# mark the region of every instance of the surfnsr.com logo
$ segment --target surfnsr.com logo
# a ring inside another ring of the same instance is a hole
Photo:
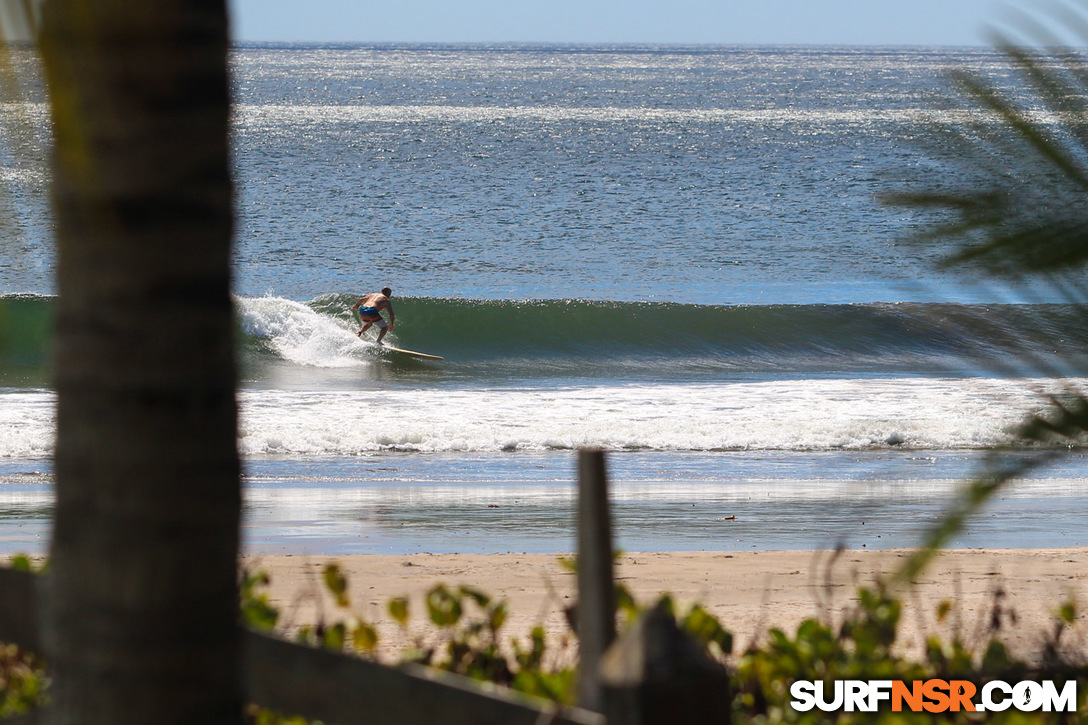
[[[1004,711],[1010,708],[1024,712],[1075,712],[1077,700],[1077,682],[1071,680],[1062,684],[1061,688],[1053,681],[1023,681],[1013,684],[998,680],[987,682],[980,688],[970,681],[932,679],[909,681],[887,680],[838,680],[831,682],[798,680],[791,685],[790,694],[793,699],[790,703],[794,710],[805,713],[816,707],[822,711],[873,712],[886,708],[894,712],[906,711],[936,713],[965,711],[970,712]]]

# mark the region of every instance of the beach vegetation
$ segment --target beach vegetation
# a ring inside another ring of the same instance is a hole
[[[44,663],[39,657],[10,644],[0,644],[0,718],[26,713],[41,706],[46,703],[46,691],[49,681],[45,672]]]
[[[721,664],[727,675],[732,708],[721,721],[768,723],[934,722],[936,716],[926,713],[798,712],[791,707],[790,685],[799,680],[967,680],[979,686],[993,680],[1077,680],[1079,712],[1066,714],[1007,712],[986,714],[987,723],[1088,723],[1088,666],[1064,641],[1083,634],[1076,626],[1079,613],[1075,598],[1056,604],[1050,628],[1039,636],[1037,657],[1027,660],[1014,656],[1000,639],[1005,627],[1015,620],[996,591],[971,638],[958,629],[950,639],[927,634],[922,649],[907,655],[901,603],[894,588],[880,584],[858,589],[849,607],[835,617],[826,609],[802,622],[793,633],[774,627],[740,647],[724,623],[697,603],[682,603],[667,594],[641,605],[632,597],[616,614],[621,631],[634,627],[650,611],[669,613],[710,659]],[[284,629],[280,609],[268,596],[269,574],[243,571],[239,585],[241,622],[254,629],[283,635],[312,646],[393,664],[421,664],[565,704],[575,703],[577,690],[576,631],[549,633],[537,623],[525,637],[509,636],[507,603],[471,586],[434,585],[424,594],[422,610],[416,613],[407,597],[392,597],[385,608],[397,626],[411,635],[407,645],[380,650],[377,628],[353,611],[347,576],[333,563],[324,566],[321,587],[334,606],[315,622],[291,631]],[[47,703],[49,693],[45,662],[10,645],[0,647],[0,716],[22,713]],[[309,720],[249,705],[244,720],[251,725],[306,725]],[[932,613],[937,621],[963,615],[950,600],[937,602]],[[966,723],[979,721],[974,713],[943,713],[937,721]],[[29,560],[21,559],[18,566],[31,567]]]
[[[858,588],[850,606],[836,617],[825,611],[803,621],[793,633],[775,627],[740,647],[724,623],[697,603],[681,603],[668,593],[641,605],[627,590],[616,619],[622,631],[633,627],[651,611],[664,611],[674,617],[679,628],[727,673],[733,708],[721,718],[725,722],[780,723],[845,723],[978,722],[977,713],[949,712],[943,714],[892,712],[799,712],[791,707],[790,685],[797,680],[967,680],[979,686],[992,680],[1017,681],[1027,679],[1077,680],[1080,706],[1077,713],[1020,712],[1014,709],[986,715],[986,723],[1088,723],[1088,667],[1083,659],[1072,659],[1062,640],[1074,632],[1078,614],[1076,602],[1069,598],[1055,607],[1051,629],[1040,636],[1037,656],[1030,661],[1012,655],[1000,638],[1014,616],[1002,604],[1002,594],[996,591],[973,638],[958,631],[949,639],[927,634],[920,653],[906,654],[902,602],[891,584]],[[574,629],[550,635],[537,623],[526,637],[506,638],[507,604],[474,587],[439,584],[430,588],[423,597],[422,612],[415,613],[408,598],[396,596],[387,602],[386,612],[404,632],[416,632],[402,650],[381,652],[376,637],[361,647],[346,637],[330,640],[295,634],[301,641],[394,664],[417,663],[485,681],[564,704],[574,704],[577,694],[577,662]],[[336,611],[308,632],[352,627],[360,618],[352,612],[346,577],[334,564],[335,576],[322,578],[329,598],[336,602]],[[270,613],[279,616],[265,593],[269,575],[260,572],[243,574],[241,611],[261,613],[257,621],[266,629]],[[254,725],[303,725],[306,721],[250,706],[247,720]],[[933,615],[938,622],[959,615],[953,602],[944,599],[935,605]]]

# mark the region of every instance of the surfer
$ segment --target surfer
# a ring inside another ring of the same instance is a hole
[[[393,329],[395,316],[390,299],[392,293],[390,287],[383,287],[381,292],[370,294],[360,298],[352,307],[358,314],[364,326],[356,333],[359,337],[374,324],[381,329],[376,342],[380,345],[387,332]],[[389,320],[388,325],[379,312],[384,309],[388,311]]]

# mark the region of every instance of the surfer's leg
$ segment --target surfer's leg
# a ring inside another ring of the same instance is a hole
[[[357,336],[361,337],[364,332],[370,328],[373,323],[371,322],[366,322],[361,329],[357,332]]]

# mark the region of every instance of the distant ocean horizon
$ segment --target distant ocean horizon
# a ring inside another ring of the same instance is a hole
[[[936,269],[948,246],[910,242],[926,218],[878,203],[877,196],[923,179],[955,179],[963,172],[925,152],[931,121],[960,119],[944,100],[948,67],[970,67],[1011,88],[1010,72],[997,52],[981,48],[919,48],[245,43],[232,50],[237,227],[234,272],[241,372],[239,445],[245,461],[246,548],[256,552],[564,551],[572,548],[573,451],[586,445],[610,450],[619,543],[625,550],[747,549],[910,546],[986,452],[1012,441],[1008,429],[1064,377],[1076,376],[1055,341],[1084,338],[1083,312],[1037,289],[1006,289]],[[30,58],[19,63],[28,93],[4,124],[3,212],[13,220],[0,278],[0,550],[40,550],[51,510],[54,393],[49,385],[50,325],[55,289],[47,191],[48,117]],[[1011,490],[956,545],[1010,547],[1088,544],[1071,515],[1083,502],[1083,461],[1076,457]],[[388,341],[446,357],[440,364],[399,359],[356,337],[351,302],[388,283],[398,322]]]

